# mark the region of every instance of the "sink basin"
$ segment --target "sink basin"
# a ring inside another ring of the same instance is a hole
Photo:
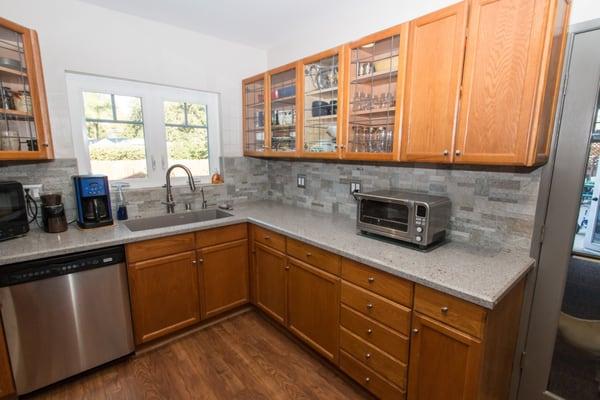
[[[129,220],[123,224],[132,232],[166,227],[194,223],[213,220],[232,216],[232,214],[216,209],[206,209],[204,210],[187,212],[176,214],[169,214],[160,216],[144,218],[133,220]]]

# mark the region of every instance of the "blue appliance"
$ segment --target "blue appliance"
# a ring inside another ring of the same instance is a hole
[[[75,198],[78,214],[77,224],[82,228],[92,228],[114,224],[113,223],[108,177],[102,175],[81,175],[72,177],[75,189]]]

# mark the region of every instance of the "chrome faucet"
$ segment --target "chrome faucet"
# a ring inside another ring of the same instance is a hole
[[[193,178],[192,174],[189,168],[181,164],[175,164],[169,167],[166,173],[166,202],[162,202],[167,206],[167,213],[174,213],[175,205],[176,203],[174,202],[170,177],[172,170],[176,168],[180,168],[184,170],[188,177],[188,181],[191,192],[196,192],[196,187]]]
[[[205,199],[204,189],[205,188],[201,187],[202,204],[201,208],[204,209],[208,208],[207,207],[207,201]]]

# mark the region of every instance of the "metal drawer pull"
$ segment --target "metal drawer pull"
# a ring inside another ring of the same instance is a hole
[[[371,354],[370,353],[366,353],[365,356],[366,359],[370,359],[371,358]]]
[[[373,283],[375,279],[374,277],[368,277],[368,281],[369,283]]]
[[[365,380],[366,383],[368,383],[372,380],[371,379],[370,377],[366,377]]]
[[[449,310],[449,308],[445,306],[443,307],[441,307],[441,311],[443,314],[447,314]]]
[[[370,327],[368,330],[367,328],[367,334],[370,335],[371,335],[373,331]]]
[[[412,328],[414,329],[412,330],[414,334],[417,334],[419,331],[420,330],[416,328]]]
[[[367,309],[371,309],[375,306],[371,303],[369,303],[366,305]]]

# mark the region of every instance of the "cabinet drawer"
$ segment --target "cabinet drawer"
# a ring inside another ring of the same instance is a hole
[[[406,389],[406,365],[402,363],[375,347],[367,343],[349,331],[342,327],[340,330],[340,348],[361,362],[386,378],[392,383],[403,389]]]
[[[340,368],[347,374],[380,399],[388,399],[401,400],[405,399],[405,391],[393,385],[372,370],[355,359],[343,350],[340,350]]]
[[[401,304],[411,307],[413,299],[413,283],[359,263],[349,259],[344,258],[342,261],[342,278],[359,286],[372,291]]]
[[[432,289],[417,285],[415,291],[415,310],[433,318],[443,322],[475,337],[482,338],[483,334],[486,316],[486,311],[482,308],[476,305]]]
[[[223,243],[246,239],[247,237],[247,227],[245,223],[232,225],[206,230],[195,232],[196,247],[200,248],[207,247]]]
[[[340,256],[314,246],[293,239],[287,238],[287,254],[312,265],[316,267],[324,270],[337,276],[340,274]]]
[[[188,233],[190,234],[185,234],[153,239],[126,245],[126,254],[128,263],[151,259],[168,255],[194,250],[194,233]]]
[[[411,310],[387,299],[351,284],[347,282],[342,283],[341,299],[342,303],[386,325],[399,332],[407,333],[409,329],[410,325]]]
[[[280,252],[285,252],[286,248],[286,237],[282,235],[263,228],[255,225],[254,228],[254,240]]]
[[[340,323],[343,327],[364,340],[384,351],[405,364],[408,363],[409,343],[407,338],[377,322],[343,305],[341,307]]]

